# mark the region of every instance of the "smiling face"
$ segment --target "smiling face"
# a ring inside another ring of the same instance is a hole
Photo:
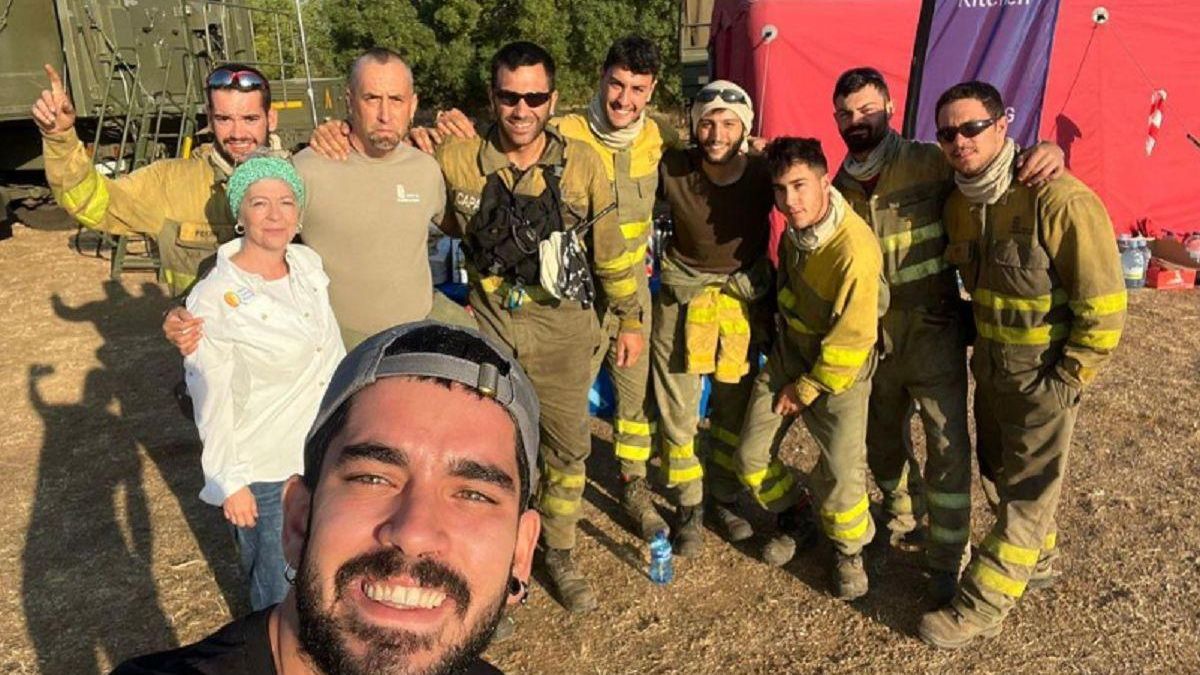
[[[247,189],[239,208],[239,221],[244,226],[246,244],[269,252],[282,252],[296,235],[300,207],[290,185],[283,180],[267,178],[253,182]]]
[[[650,100],[656,84],[654,76],[650,74],[636,74],[623,66],[613,66],[603,74],[601,83],[605,106],[605,112],[610,125],[616,129],[622,129],[627,127],[638,119]]]
[[[352,84],[347,91],[348,106],[353,132],[367,155],[373,157],[382,157],[397,147],[408,132],[417,109],[418,101],[408,67],[398,60],[390,59],[383,63],[370,59],[362,59],[356,66],[352,74]]]
[[[729,162],[739,153],[746,130],[737,115],[728,109],[721,108],[713,110],[703,115],[696,126],[696,138],[705,156],[705,161],[711,164],[724,164]]]
[[[491,94],[491,102],[495,119],[499,121],[501,133],[508,149],[513,150],[523,148],[537,141],[540,137],[548,120],[553,114],[557,99],[557,91],[551,91],[550,78],[543,64],[529,66],[521,66],[511,70],[503,66],[498,67],[495,86]],[[532,106],[523,97],[511,105],[498,96],[498,92],[518,94],[537,93],[550,95],[542,105]]]
[[[818,222],[828,209],[830,180],[827,173],[821,172],[802,162],[793,162],[783,174],[772,179],[776,207],[785,217],[790,227],[800,230],[810,227]]]
[[[876,86],[869,84],[856,91],[836,99],[834,117],[841,135],[851,153],[863,153],[874,149],[887,134],[889,121],[892,113],[892,104]]]
[[[520,509],[514,422],[499,405],[459,386],[390,376],[356,393],[344,429],[330,442],[314,496],[295,478],[285,496],[286,519],[284,542],[290,560],[300,560],[295,587],[302,646],[324,672],[396,673],[435,672],[473,659],[486,646],[504,603],[516,601],[506,590],[509,576],[527,580],[539,528],[537,513]]]
[[[229,161],[235,165],[240,163],[256,150],[266,145],[269,133],[275,129],[277,117],[276,110],[265,110],[263,93],[259,91],[243,91],[224,89],[210,91],[209,116],[217,150]]]
[[[951,143],[939,139],[939,144],[948,161],[955,171],[967,177],[978,175],[998,156],[1004,145],[1008,123],[1006,118],[1001,114],[1000,119],[971,139],[959,132]],[[947,103],[937,112],[937,125],[939,129],[961,125],[968,122],[991,119],[992,116],[980,100],[973,98],[964,98]]]

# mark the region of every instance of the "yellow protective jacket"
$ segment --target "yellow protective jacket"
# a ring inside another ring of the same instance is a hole
[[[498,172],[510,190],[519,195],[537,196],[546,189],[543,170],[564,164],[561,186],[564,226],[570,229],[589,221],[613,202],[611,186],[600,156],[585,143],[566,138],[551,127],[546,127],[547,143],[541,158],[528,171],[520,172],[514,169],[498,145],[498,131],[494,126],[485,136],[448,142],[438,147],[437,156],[447,183],[449,209],[443,227],[452,236],[463,236],[473,215],[479,210],[482,193],[488,176]],[[640,260],[635,269],[621,233],[616,210],[612,210],[594,223],[587,239],[593,269],[607,298],[608,306],[619,318],[622,331],[640,329],[643,310],[637,297],[637,274],[642,274]],[[477,272],[468,268],[473,283],[478,283],[484,292],[507,296],[511,289],[502,276],[480,278]],[[526,288],[529,300],[550,305],[561,302],[540,287]]]
[[[978,336],[977,349],[994,349],[1002,367],[1014,374],[1053,367],[1064,381],[1080,387],[1091,381],[1118,344],[1124,324],[1127,297],[1111,221],[1099,198],[1084,183],[1066,173],[1034,190],[1014,181],[1008,191],[993,206],[970,205],[960,191],[950,195],[945,208],[945,222],[950,241],[945,258],[959,269],[967,290],[971,293]]]
[[[217,170],[209,158],[214,151],[207,145],[187,159],[163,159],[116,179],[105,177],[93,165],[90,154],[73,129],[60,134],[42,137],[46,175],[56,201],[85,227],[116,235],[136,233],[149,235],[157,241],[162,267],[162,275],[174,295],[181,295],[195,283],[201,263],[212,259],[218,245],[233,238],[235,218],[229,209],[224,188],[225,174]]]
[[[641,132],[628,149],[615,150],[606,145],[593,134],[585,114],[568,114],[551,120],[564,137],[584,142],[595,150],[603,162],[606,174],[611,183],[617,208],[617,216],[622,234],[626,241],[630,263],[640,268],[644,264],[648,240],[652,226],[654,205],[658,184],[658,166],[665,148],[679,143],[675,132],[648,115]]]
[[[778,275],[778,309],[785,325],[780,347],[796,351],[800,360],[812,367],[795,381],[802,403],[807,407],[823,393],[836,395],[847,390],[856,382],[871,376],[867,366],[877,339],[878,320],[881,313],[881,280],[882,258],[878,241],[867,224],[849,208],[828,239],[811,251],[802,250],[788,230],[781,239]]]
[[[942,221],[945,200],[954,188],[953,173],[938,145],[901,139],[898,153],[883,169],[869,198],[861,184],[842,168],[835,177],[834,184],[857,214],[871,226],[879,240],[883,255],[884,276],[889,286],[890,308],[905,310],[917,309],[942,314],[953,314],[959,299],[958,285],[953,268],[943,260],[948,241]]]

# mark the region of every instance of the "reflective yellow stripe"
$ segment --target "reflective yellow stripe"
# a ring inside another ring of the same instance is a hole
[[[940,257],[918,264],[905,267],[890,275],[889,282],[895,285],[907,283],[939,273],[948,268],[948,264]]]
[[[757,489],[763,482],[766,477],[769,467],[766,469],[746,474],[740,474],[739,477],[742,483],[749,487]]]
[[[941,222],[937,222],[915,229],[891,235],[881,238],[881,246],[885,252],[893,252],[902,248],[908,248],[915,244],[943,236],[945,232]]]
[[[551,466],[546,466],[546,478],[549,483],[567,488],[582,488],[586,483],[586,476],[581,474],[568,474]]]
[[[543,512],[549,515],[556,516],[569,516],[575,513],[579,509],[580,501],[575,500],[571,500],[555,497],[547,494],[543,494],[540,501]]]
[[[712,324],[718,322],[718,307],[689,306],[686,317],[686,322],[694,325],[699,324]]]
[[[1122,331],[1118,330],[1072,330],[1070,337],[1071,342],[1084,347],[1099,350],[1112,350],[1118,345]]]
[[[839,392],[849,388],[854,383],[854,375],[848,375],[832,372],[822,364],[818,363],[811,373],[812,378],[827,386],[831,391]]]
[[[739,444],[741,438],[736,434],[723,428],[714,425],[709,427],[709,433],[714,439],[719,441],[732,448],[736,448]]]
[[[1050,532],[1044,539],[1042,546],[1042,551],[1048,552],[1053,550],[1056,546],[1056,532]]]
[[[950,493],[930,492],[928,495],[928,501],[931,506],[939,508],[952,509],[963,509],[970,508],[971,502],[969,493]]]
[[[930,529],[930,537],[932,541],[940,543],[955,544],[965,543],[969,540],[970,528],[953,529],[931,524]]]
[[[821,349],[821,359],[832,366],[849,367],[860,367],[867,359],[869,355],[870,349],[853,349],[830,345],[823,345]]]
[[[1011,564],[1029,567],[1036,565],[1039,555],[1039,550],[1021,547],[1006,542],[992,535],[988,535],[983,542],[983,547],[994,555],[1000,560]]]
[[[60,204],[77,220],[84,225],[91,228],[97,227],[106,214],[110,198],[105,180],[92,168],[80,183],[56,196]]]
[[[1005,327],[977,321],[977,329],[980,336],[993,341],[1008,344],[1036,346],[1048,344],[1052,341],[1066,338],[1070,333],[1070,324],[1057,324],[1027,328]]]
[[[1025,582],[1016,581],[985,565],[978,563],[973,566],[971,575],[981,587],[995,591],[1014,598],[1020,598],[1026,586]]]
[[[1096,317],[1118,313],[1127,309],[1127,291],[1121,291],[1117,293],[1070,302],[1070,307],[1074,313],[1080,316]]]
[[[796,302],[796,298],[789,288],[785,287],[778,292],[777,298],[780,305],[789,309],[795,309]]]
[[[703,469],[701,465],[697,464],[683,469],[669,469],[667,478],[669,483],[673,485],[700,480],[703,476]]]
[[[868,510],[869,502],[867,495],[864,494],[859,502],[846,511],[838,512],[822,510],[822,517],[829,522],[839,524],[846,524],[852,522]]]
[[[1052,294],[1029,297],[1023,297],[1008,295],[991,291],[987,289],[977,289],[972,297],[974,302],[994,310],[1007,310],[1048,312],[1054,307],[1068,302],[1065,290],[1056,288]]]
[[[809,328],[801,321],[799,319],[785,314],[784,316],[788,324],[789,328],[799,333],[807,335],[817,335],[816,331]]]
[[[669,459],[689,459],[695,457],[694,448],[694,441],[683,445],[678,445],[666,444]]]
[[[641,239],[647,237],[649,229],[651,225],[651,221],[642,221],[622,223],[619,226],[624,238],[628,240]]]
[[[610,298],[621,298],[632,295],[637,291],[637,281],[633,278],[614,281],[610,281],[604,284],[604,289]]]
[[[164,282],[171,288],[174,294],[178,294],[188,289],[196,280],[196,276],[164,268],[162,272]]]
[[[826,532],[829,536],[840,539],[853,541],[862,537],[867,530],[870,524],[870,517],[862,517],[860,524],[848,529],[839,529],[835,526],[827,524]]]
[[[516,288],[499,276],[487,276],[479,279],[480,288],[487,293],[498,295],[506,298]],[[548,291],[539,285],[527,286],[522,288],[522,296],[517,306],[521,305],[526,299],[539,303],[546,303],[558,301]]]
[[[652,432],[651,425],[647,422],[641,422],[617,418],[615,424],[617,433],[624,434],[649,437]]]
[[[710,454],[710,458],[713,463],[732,473],[736,471],[732,456],[728,453],[715,449],[713,449]]]
[[[781,479],[770,489],[758,495],[758,501],[765,506],[783,497],[791,490],[795,483],[791,473],[785,470]]]
[[[636,461],[646,461],[650,458],[651,450],[650,446],[636,446],[618,441],[614,443],[614,453],[616,457],[627,460]]]

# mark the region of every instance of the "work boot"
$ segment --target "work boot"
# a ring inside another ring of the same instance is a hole
[[[593,610],[597,607],[598,603],[590,584],[584,575],[580,572],[571,556],[571,549],[546,548],[544,561],[546,570],[556,590],[560,601],[567,610],[573,613],[581,613]]]
[[[925,533],[924,528],[918,526],[909,530],[889,530],[889,545],[893,548],[897,550],[911,553],[923,550],[925,541]]]
[[[958,587],[958,573],[942,570],[931,570],[929,574],[929,595],[934,607],[941,608],[950,605],[956,595]]]
[[[779,514],[777,522],[777,532],[765,545],[762,553],[763,561],[772,566],[781,567],[791,560],[798,549],[808,549],[817,542],[817,528],[812,518],[811,504],[805,495],[800,503]]]
[[[703,546],[703,508],[700,504],[695,506],[680,506],[674,545],[674,553],[684,557],[694,557],[699,554]]]
[[[835,551],[834,578],[834,594],[838,599],[850,601],[860,598],[867,594],[869,587],[868,577],[865,570],[861,554],[847,555]]]
[[[633,520],[638,534],[645,541],[651,541],[657,532],[662,531],[669,532],[669,526],[656,510],[651,500],[651,492],[645,478],[641,477],[623,478],[623,487],[621,499],[621,505],[625,513]]]
[[[752,537],[754,533],[750,522],[735,511],[736,502],[724,503],[714,499],[712,503],[713,515],[720,528],[725,539],[732,543],[743,541]]]
[[[945,608],[924,614],[917,630],[922,640],[929,644],[942,649],[959,649],[966,646],[976,637],[993,637],[1001,632],[1001,623],[998,619],[990,623],[986,623],[970,619],[954,606]]]

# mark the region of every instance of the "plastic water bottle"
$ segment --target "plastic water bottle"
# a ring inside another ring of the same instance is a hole
[[[1140,238],[1135,239],[1127,234],[1122,234],[1118,239],[1118,243],[1126,288],[1144,288],[1146,268],[1148,261],[1148,251],[1145,247],[1144,239]]]
[[[658,531],[649,545],[650,555],[649,577],[656,585],[668,585],[673,579],[673,557],[671,544],[665,531]]]

